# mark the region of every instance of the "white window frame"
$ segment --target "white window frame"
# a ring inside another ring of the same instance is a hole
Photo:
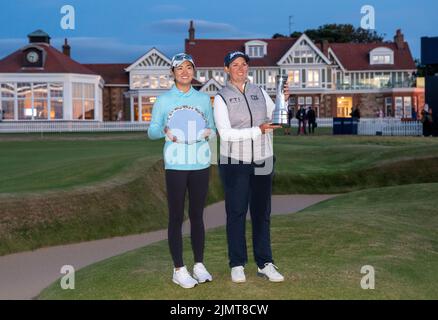
[[[321,70],[319,69],[307,69],[306,72],[306,87],[311,88],[317,88],[321,87]],[[317,80],[315,80],[315,75],[317,75]],[[310,76],[312,73],[312,77]],[[309,79],[312,78],[312,80]]]
[[[289,86],[292,87],[300,87],[301,85],[301,69],[289,69],[287,75],[288,73]],[[291,78],[295,81],[290,81],[291,79]],[[296,77],[297,75],[298,73],[298,77]],[[294,73],[293,74],[293,75],[290,74]]]
[[[259,40],[252,40],[245,43],[245,52],[249,57],[254,58],[262,58],[267,55],[267,43],[263,41]]]
[[[383,47],[379,47],[374,49],[370,52],[370,65],[393,64],[394,64],[394,51],[389,48]]]

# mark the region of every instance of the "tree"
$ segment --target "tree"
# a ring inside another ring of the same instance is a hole
[[[288,37],[284,35],[279,33],[275,33],[272,37],[274,39],[281,38],[285,38]]]
[[[385,36],[386,35],[380,35],[375,31],[368,30],[360,28],[356,28],[350,24],[326,24],[315,29],[308,29],[303,32],[311,39],[316,42],[320,42],[326,40],[330,42],[341,43],[365,43],[382,42]],[[303,34],[300,32],[293,32],[290,36],[295,38],[300,36]],[[280,34],[273,35],[278,38]]]
[[[419,77],[425,77],[426,75],[426,66],[422,64],[422,63],[419,59],[415,59],[415,63],[417,68],[416,76]]]

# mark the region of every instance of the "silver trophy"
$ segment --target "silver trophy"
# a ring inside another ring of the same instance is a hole
[[[277,89],[275,107],[274,112],[273,110],[272,123],[275,125],[283,125],[288,124],[288,115],[287,102],[285,101],[284,88],[285,84],[287,81],[287,76],[282,76],[278,75],[276,78],[277,84]]]

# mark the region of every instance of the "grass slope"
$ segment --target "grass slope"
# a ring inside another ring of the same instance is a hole
[[[438,201],[436,197],[438,183],[365,190],[344,195],[309,208],[297,214],[272,218],[272,239],[274,256],[286,279],[285,283],[277,284],[267,282],[255,276],[256,269],[252,261],[247,267],[247,283],[239,285],[231,283],[227,265],[226,240],[224,227],[207,234],[205,262],[214,276],[214,281],[191,290],[183,290],[170,281],[172,269],[166,241],[118,256],[76,272],[76,290],[61,290],[58,281],[42,292],[39,299],[438,299],[438,237]],[[363,265],[372,265],[376,271],[376,290],[363,290],[360,286],[362,275],[360,271]],[[188,237],[185,241],[186,263],[191,266],[193,261]]]
[[[144,134],[78,134],[48,135],[42,139],[37,135],[12,135],[0,141],[0,255],[48,246],[140,233],[165,228],[167,224],[167,207],[162,162],[158,162],[162,155],[162,141],[155,142],[145,139]],[[434,182],[438,181],[438,141],[434,139],[381,137],[335,137],[331,136],[297,137],[276,136],[275,148],[278,159],[274,184],[274,194],[308,193],[339,193],[381,186]],[[217,168],[213,167],[207,203],[217,202],[223,198],[222,188],[217,172]]]

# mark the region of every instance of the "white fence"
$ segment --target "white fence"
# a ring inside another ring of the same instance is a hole
[[[402,121],[399,119],[382,119],[361,119],[358,126],[358,135],[372,135],[395,136],[422,136],[422,123],[418,121]]]
[[[380,118],[363,118],[359,120],[358,129],[358,135],[368,135],[399,136],[422,136],[422,123],[418,121],[401,121],[401,119],[387,118],[382,119]],[[319,118],[315,120],[317,121],[319,128],[333,128],[333,118]],[[298,127],[298,119],[292,119],[291,124],[294,127]]]
[[[88,132],[136,132],[147,131],[150,123],[128,122],[112,122],[80,121],[71,121],[37,122],[32,121],[18,122],[12,122],[4,121],[0,123],[0,133],[43,133]],[[418,121],[403,122],[399,119],[385,118],[387,119],[361,119],[358,126],[358,135],[368,135],[399,136],[422,136],[422,124]],[[333,128],[333,118],[317,118],[318,128]],[[298,127],[298,123],[297,119],[293,119],[291,123],[292,127]]]
[[[333,126],[333,118],[317,118],[316,121],[318,125],[319,128],[332,128]],[[291,122],[291,126],[293,127],[297,127],[298,129],[298,120],[296,119],[292,119]]]
[[[107,122],[85,121],[71,121],[37,122],[10,122],[4,121],[0,123],[0,133],[51,133],[86,132],[126,132],[145,131],[149,128],[149,123],[129,122]]]

